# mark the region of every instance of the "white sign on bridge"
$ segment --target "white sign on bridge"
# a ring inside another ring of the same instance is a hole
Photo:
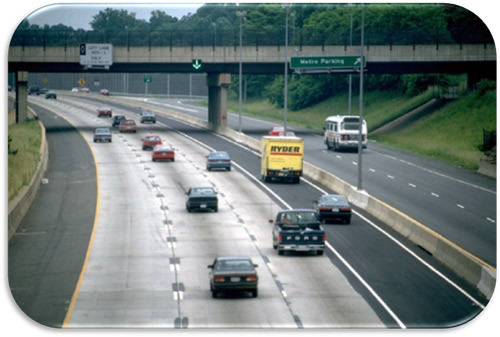
[[[109,68],[112,64],[112,44],[80,44],[80,64],[89,67],[94,67],[101,68],[99,67]]]

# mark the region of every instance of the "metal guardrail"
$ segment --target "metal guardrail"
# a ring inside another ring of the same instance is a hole
[[[105,30],[101,31],[65,30],[25,30],[19,29],[15,31],[10,43],[11,46],[77,46],[82,43],[110,43],[116,46],[141,47],[147,46],[151,47],[208,46],[232,46],[237,47],[239,43],[239,29],[221,29],[178,30]],[[374,45],[459,44],[481,44],[494,43],[492,36],[487,31],[481,30],[468,32],[467,36],[461,37],[458,42],[448,30],[422,29],[418,30],[366,29],[365,34],[365,45]],[[331,31],[307,28],[293,28],[289,29],[289,45],[296,46],[341,45],[350,45],[349,31]],[[285,29],[269,30],[243,30],[242,44],[246,46],[272,46],[285,44]],[[353,32],[353,45],[359,45],[360,41],[359,33]]]

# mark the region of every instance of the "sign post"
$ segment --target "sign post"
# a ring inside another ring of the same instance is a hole
[[[149,83],[152,83],[152,75],[150,75],[146,74],[145,76],[144,74],[143,80],[145,84],[145,94],[148,95],[148,91]]]

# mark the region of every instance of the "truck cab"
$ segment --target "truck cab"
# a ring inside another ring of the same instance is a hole
[[[315,252],[318,256],[324,253],[326,238],[325,232],[319,221],[318,213],[313,209],[294,209],[290,210],[281,210],[277,215],[275,220],[268,221],[273,224],[272,237],[273,235],[273,248],[277,250],[279,255],[283,255],[285,251],[306,252]]]

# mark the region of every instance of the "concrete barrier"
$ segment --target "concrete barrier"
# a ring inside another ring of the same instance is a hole
[[[46,142],[46,138],[44,125],[39,121],[41,129],[40,161],[34,174],[29,184],[23,187],[16,197],[12,201],[8,203],[8,240],[10,240],[15,233],[20,223],[26,214],[35,198],[47,168],[48,158],[48,146]],[[36,116],[35,112],[29,108],[31,113]]]
[[[384,202],[368,194],[364,191],[359,191],[354,187],[331,173],[307,162],[304,162],[304,176],[328,187],[337,193],[345,195],[353,205],[362,209],[389,226],[416,245],[420,246],[430,253],[435,258],[478,289],[483,295],[490,299],[494,291],[496,280],[496,269],[463,249],[428,227]],[[149,110],[213,131],[260,153],[260,141],[229,128],[222,128],[216,129],[206,121],[177,112],[161,108],[146,103],[128,102],[135,107],[140,105]],[[119,103],[127,103],[122,98]]]

